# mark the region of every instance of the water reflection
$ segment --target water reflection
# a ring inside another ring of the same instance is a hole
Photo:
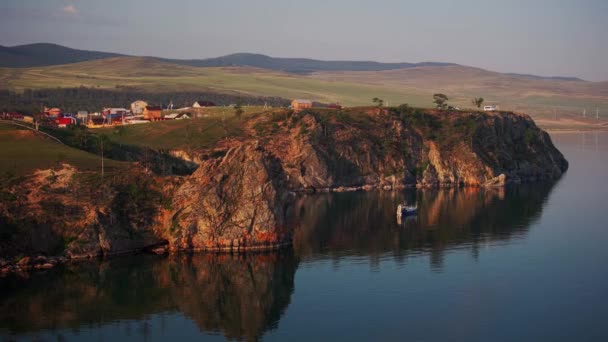
[[[202,331],[221,334],[228,338],[250,340],[255,340],[266,331],[276,326],[282,314],[289,304],[294,287],[294,276],[299,260],[289,251],[270,254],[253,254],[242,256],[212,254],[163,258],[148,256],[116,259],[99,264],[82,264],[62,270],[54,270],[45,274],[36,274],[29,280],[13,278],[0,281],[0,333],[4,330],[12,334],[50,330],[77,330],[83,326],[111,324],[122,324],[121,330],[126,336],[139,335],[146,340],[150,335],[147,317],[153,314],[177,311],[192,320]],[[133,320],[144,321],[135,330],[130,326]],[[62,336],[59,331],[53,339]]]
[[[420,253],[429,254],[433,271],[441,271],[446,250],[467,247],[475,257],[485,244],[506,242],[525,236],[532,221],[538,218],[553,185],[541,184],[503,189],[451,189],[429,191],[383,192],[328,194],[302,197],[296,202],[294,219],[298,226],[294,235],[294,248],[279,253],[238,255],[197,254],[170,257],[142,256],[120,258],[100,263],[84,263],[44,273],[35,273],[28,279],[13,277],[0,280],[0,337],[31,337],[62,340],[66,335],[75,339],[103,339],[104,334],[114,340],[137,338],[147,340],[166,333],[166,338],[182,331],[179,324],[171,326],[166,321],[192,322],[198,330],[190,333],[189,338],[212,334],[239,340],[257,340],[270,330],[275,329],[290,303],[294,290],[294,278],[300,261],[330,258],[338,261],[353,256],[368,258],[373,269],[379,269],[381,258],[390,257],[403,264],[409,256]],[[397,224],[395,208],[403,200],[418,204],[418,215]],[[90,333],[85,338],[77,333],[84,329]],[[109,333],[106,327],[118,327]]]
[[[523,236],[529,228],[530,223],[539,216],[551,189],[552,184],[536,184],[509,188],[485,189],[469,188],[461,189],[413,190],[403,193],[381,192],[357,193],[348,194],[340,193],[302,197],[297,204],[297,220],[300,224],[295,234],[293,247],[301,258],[339,258],[347,255],[368,256],[372,262],[381,256],[389,254],[399,261],[411,253],[430,252],[433,265],[437,270],[441,267],[444,251],[456,248],[470,248],[474,256],[478,255],[480,246],[489,243],[498,243]],[[403,201],[419,204],[417,216],[408,217],[399,223],[394,209]]]

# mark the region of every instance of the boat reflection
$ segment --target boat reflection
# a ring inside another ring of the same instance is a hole
[[[446,250],[457,248],[470,248],[474,255],[478,254],[480,245],[490,243],[500,243],[525,236],[531,224],[540,214],[553,185],[548,183],[507,188],[485,189],[472,188],[458,189],[412,190],[403,193],[385,192],[333,193],[300,198],[296,205],[296,220],[299,224],[294,237],[294,250],[302,259],[335,258],[352,255],[369,256],[371,261],[389,253],[398,260],[411,253],[430,252],[437,268],[441,267],[442,253]],[[402,202],[418,204],[416,216],[406,216],[399,222],[395,216],[395,208]]]

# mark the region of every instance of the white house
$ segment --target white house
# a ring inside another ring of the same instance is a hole
[[[498,106],[494,105],[487,105],[483,107],[483,110],[486,111],[494,111],[498,110]]]
[[[196,101],[192,106],[193,108],[208,107],[212,107],[216,106],[215,103],[208,101]]]
[[[131,103],[131,111],[134,115],[138,115],[143,114],[145,107],[148,106],[148,103],[142,100],[138,100]]]

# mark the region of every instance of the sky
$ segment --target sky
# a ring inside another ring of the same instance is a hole
[[[55,43],[75,48],[139,55],[192,59],[215,57],[238,52],[260,53],[276,57],[298,57],[331,60],[372,60],[384,62],[416,62],[429,61],[450,62],[502,72],[527,73],[546,76],[573,76],[594,81],[608,81],[608,0],[432,0],[420,1],[398,0],[212,0],[0,0],[0,45],[9,46],[41,42]]]

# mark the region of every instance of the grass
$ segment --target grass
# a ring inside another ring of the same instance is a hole
[[[7,175],[12,175],[16,176],[29,174],[33,172],[37,169],[47,169],[57,166],[61,163],[68,163],[83,171],[100,171],[101,166],[101,162],[98,156],[73,148],[57,143],[47,138],[37,135],[33,132],[26,129],[17,127],[4,122],[0,121],[0,161],[0,177]],[[126,167],[127,163],[120,162],[106,159],[104,164],[107,172],[111,172]]]
[[[309,75],[297,75],[262,69],[230,67],[224,68],[202,68],[178,65],[140,57],[120,57],[108,59],[56,66],[19,69],[0,68],[0,84],[6,84],[9,89],[71,87],[86,86],[112,89],[128,86],[148,91],[210,91],[291,98],[306,98],[325,103],[339,102],[348,106],[370,105],[372,98],[379,97],[392,106],[404,103],[419,107],[432,107],[432,93],[441,92],[451,97],[449,103],[464,108],[471,107],[471,98],[481,96],[485,98],[487,104],[499,104],[502,110],[523,111],[540,118],[551,118],[556,111],[559,117],[577,117],[586,106],[588,114],[595,113],[596,106],[600,111],[600,118],[608,119],[608,84],[579,81],[556,81],[523,79],[478,69],[460,66],[419,68],[373,72],[319,72]]]
[[[74,87],[84,86],[88,87],[113,89],[119,86],[128,86],[150,91],[165,91],[169,89],[177,91],[215,91],[231,93],[236,92],[251,95],[276,96],[287,98],[310,98],[320,102],[340,102],[347,105],[362,105],[369,104],[373,94],[381,93],[388,101],[407,101],[421,105],[431,103],[415,93],[398,91],[390,87],[362,85],[356,83],[327,81],[271,71],[246,68],[200,68],[145,61],[141,58],[115,58],[108,60],[102,60],[58,66],[21,69],[0,69],[0,79],[12,89],[39,88]]]
[[[190,148],[203,149],[212,147],[221,139],[227,137],[239,136],[243,134],[242,128],[240,126],[240,121],[231,116],[224,120],[215,117],[186,120],[177,120],[157,122],[146,124],[134,125],[111,128],[104,128],[92,132],[106,134],[110,140],[117,143],[151,148],[163,150],[186,148]]]

